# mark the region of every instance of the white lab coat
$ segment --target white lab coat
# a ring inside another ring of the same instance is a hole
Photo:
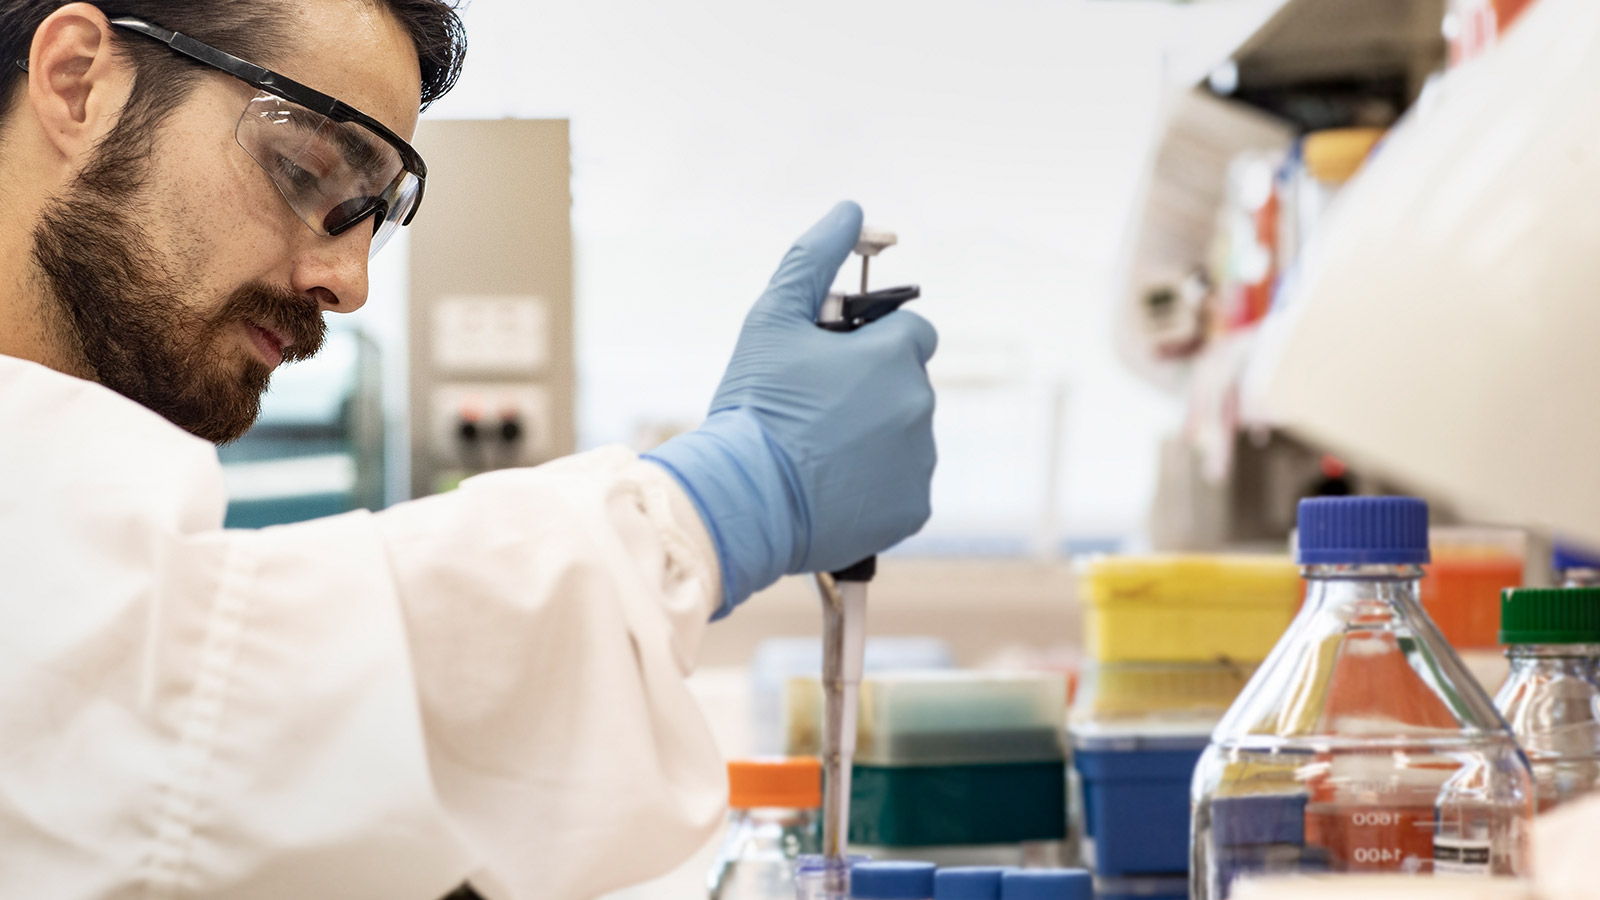
[[[27,362],[0,356],[0,898],[204,898],[435,900],[469,877],[488,898],[587,898],[664,872],[699,848],[719,821],[726,792],[723,764],[685,680],[720,589],[713,546],[687,497],[665,472],[618,448],[472,479],[450,495],[263,531],[224,531],[222,474],[213,448],[111,391]]]

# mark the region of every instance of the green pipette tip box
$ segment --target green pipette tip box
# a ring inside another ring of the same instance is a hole
[[[894,847],[917,847],[1007,844],[1065,839],[1067,824],[1066,764],[1058,762],[913,767],[856,765],[852,775],[850,840],[855,844]]]

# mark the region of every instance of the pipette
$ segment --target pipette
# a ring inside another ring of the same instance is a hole
[[[864,652],[867,585],[876,573],[876,557],[870,557],[841,571],[816,574],[815,579],[823,610],[823,681],[825,704],[822,754],[824,781],[823,829],[823,855],[827,868],[825,895],[829,900],[847,897],[848,883],[847,855],[851,769],[857,734],[857,711]],[[823,307],[818,326],[835,331],[853,331],[891,312],[921,294],[917,286],[898,287],[875,292],[868,292],[868,266],[870,258],[898,242],[895,233],[863,229],[855,250],[862,258],[861,293],[854,295],[830,294]]]

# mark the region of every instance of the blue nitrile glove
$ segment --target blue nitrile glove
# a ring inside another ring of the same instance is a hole
[[[932,428],[934,396],[925,368],[938,343],[935,329],[917,314],[900,310],[850,333],[826,331],[815,323],[835,275],[858,242],[863,214],[856,203],[840,204],[795,243],[746,319],[731,361],[702,427],[672,439],[644,457],[667,468],[686,489],[706,524],[719,555],[725,597],[716,618],[786,573],[841,570],[918,532],[930,515],[930,485],[936,459]]]

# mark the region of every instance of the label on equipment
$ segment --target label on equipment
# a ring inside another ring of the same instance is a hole
[[[1434,843],[1434,874],[1442,875],[1488,876],[1491,872],[1491,842],[1487,840],[1436,837]]]

